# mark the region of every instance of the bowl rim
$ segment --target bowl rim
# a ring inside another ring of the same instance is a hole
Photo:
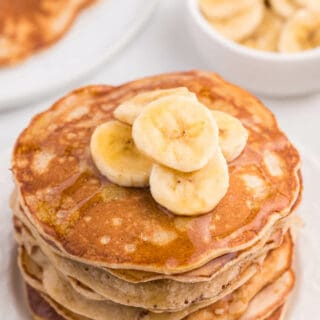
[[[207,20],[203,15],[200,10],[198,4],[198,0],[188,0],[186,2],[190,15],[191,13],[192,18],[205,33],[212,39],[219,42],[223,46],[224,46],[238,54],[245,55],[251,58],[265,60],[263,61],[286,62],[292,62],[316,58],[320,58],[320,47],[296,53],[289,53],[269,52],[247,47],[229,39],[222,35],[211,26]]]

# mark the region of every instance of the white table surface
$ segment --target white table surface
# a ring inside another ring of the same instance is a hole
[[[208,66],[203,62],[195,50],[188,34],[184,17],[184,0],[161,0],[157,9],[142,31],[124,50],[105,65],[100,71],[84,81],[76,84],[76,86],[101,83],[118,84],[137,78],[149,75],[180,70],[201,69],[209,70]],[[278,100],[260,97],[271,110],[275,113],[282,128],[293,142],[307,149],[309,155],[313,153],[314,159],[320,158],[320,93],[315,95],[295,98],[290,98]],[[0,148],[12,148],[17,136],[28,123],[31,117],[40,111],[50,106],[53,102],[73,88],[65,88],[64,92],[59,92],[45,100],[28,105],[24,105],[17,109],[0,113]]]

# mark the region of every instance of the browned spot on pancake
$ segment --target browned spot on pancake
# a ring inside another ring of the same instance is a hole
[[[215,75],[202,72],[186,72],[153,77],[135,81],[113,89],[101,86],[90,87],[75,91],[55,104],[52,108],[36,117],[18,139],[14,153],[13,168],[22,198],[32,217],[66,252],[88,261],[96,261],[103,265],[145,269],[147,265],[150,271],[181,272],[240,246],[255,238],[274,215],[286,216],[295,202],[299,191],[299,181],[297,173],[300,163],[299,154],[278,127],[274,117],[258,100],[242,90],[225,82]],[[140,92],[162,88],[182,87],[186,87],[197,94],[198,98],[209,107],[229,112],[242,121],[249,133],[248,143],[242,154],[229,165],[230,187],[226,195],[214,210],[201,217],[185,218],[177,218],[154,201],[148,189],[123,188],[112,184],[103,177],[94,166],[89,151],[90,136],[96,126],[113,118],[112,111],[122,102]],[[50,160],[47,170],[42,174],[30,166],[18,166],[22,162],[32,163],[37,152],[55,154],[56,158]],[[265,162],[266,151],[281,159],[281,175],[270,172],[270,161]],[[106,243],[101,243],[101,238],[107,235],[111,239]],[[84,106],[88,109],[88,113],[76,111]],[[115,226],[116,219],[121,219],[121,225]],[[78,114],[70,119],[69,114]]]

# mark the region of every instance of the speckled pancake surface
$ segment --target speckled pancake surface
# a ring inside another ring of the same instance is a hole
[[[298,174],[300,159],[296,150],[280,130],[273,115],[255,98],[246,92],[226,82],[214,74],[203,72],[185,72],[158,76],[135,81],[119,87],[95,86],[77,90],[59,101],[50,109],[34,118],[27,129],[21,134],[16,144],[13,157],[13,170],[19,193],[19,199],[27,215],[37,229],[49,242],[74,259],[96,265],[114,268],[124,268],[165,273],[177,273],[194,269],[220,255],[249,247],[263,236],[279,219],[288,215],[297,198],[300,189]],[[184,87],[196,93],[199,100],[209,108],[225,111],[241,120],[249,133],[248,145],[238,159],[229,164],[230,186],[226,195],[214,210],[198,217],[178,217],[160,207],[153,199],[148,189],[122,188],[111,183],[99,173],[92,161],[89,150],[90,137],[96,126],[113,118],[112,111],[122,102],[140,92],[162,88]]]
[[[95,0],[0,0],[0,66],[3,66],[15,63],[27,57],[42,48],[46,47],[60,38],[68,29],[80,10]]]

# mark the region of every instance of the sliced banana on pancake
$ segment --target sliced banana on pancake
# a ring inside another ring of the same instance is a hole
[[[271,9],[266,9],[262,23],[258,27],[251,36],[243,41],[242,44],[248,47],[254,48],[255,49],[274,52],[278,50],[278,45],[281,32],[284,24],[282,19],[275,13]]]
[[[298,0],[270,0],[270,3],[271,7],[274,11],[276,13],[280,16],[284,18],[288,18],[294,14],[301,6]],[[302,0],[299,1],[302,2]]]
[[[197,101],[197,98],[195,94],[191,92],[185,87],[178,87],[178,88],[158,90],[147,92],[141,93],[126,101],[117,107],[113,113],[115,118],[121,121],[132,125],[135,120],[145,107],[147,105],[157,99],[168,96],[176,95],[181,96],[186,96],[191,98]]]
[[[228,167],[225,159],[220,150],[218,151],[205,167],[197,171],[189,173],[184,173],[156,164],[152,168],[150,179],[150,190],[153,197],[159,204],[178,215],[186,215],[190,216],[205,213],[213,209],[219,203],[226,193],[229,185],[229,178]]]
[[[218,148],[218,127],[213,117],[208,109],[203,105],[197,101],[189,97],[175,96],[169,96],[157,100],[149,104],[138,117],[134,122],[132,131],[135,144],[140,151],[155,161],[168,167],[184,172],[189,172],[197,170],[205,166]]]
[[[240,120],[224,112],[216,110],[210,110],[217,123],[219,130],[219,144],[223,154],[227,161],[230,162],[237,158],[241,153],[245,147],[248,139],[248,131],[245,129]]]
[[[236,14],[240,11],[244,10],[261,0],[199,0],[199,6],[202,12],[207,18],[212,19],[218,19],[230,17]]]
[[[281,34],[279,45],[279,50],[282,52],[297,52],[305,50],[309,50],[320,46],[320,11],[313,11],[306,9],[302,9],[297,12],[293,17],[289,19],[284,28]]]
[[[92,158],[99,171],[104,175],[112,182],[121,186],[134,187],[141,187],[148,186],[149,177],[152,165],[151,161],[139,152],[134,143],[132,136],[131,126],[117,121],[110,121],[97,127],[92,135],[90,146]]]
[[[228,38],[235,41],[240,41],[252,34],[262,21],[264,13],[265,8],[263,3],[260,1],[255,4],[243,10],[238,12],[232,16],[222,19],[212,19],[208,22],[219,32]]]

